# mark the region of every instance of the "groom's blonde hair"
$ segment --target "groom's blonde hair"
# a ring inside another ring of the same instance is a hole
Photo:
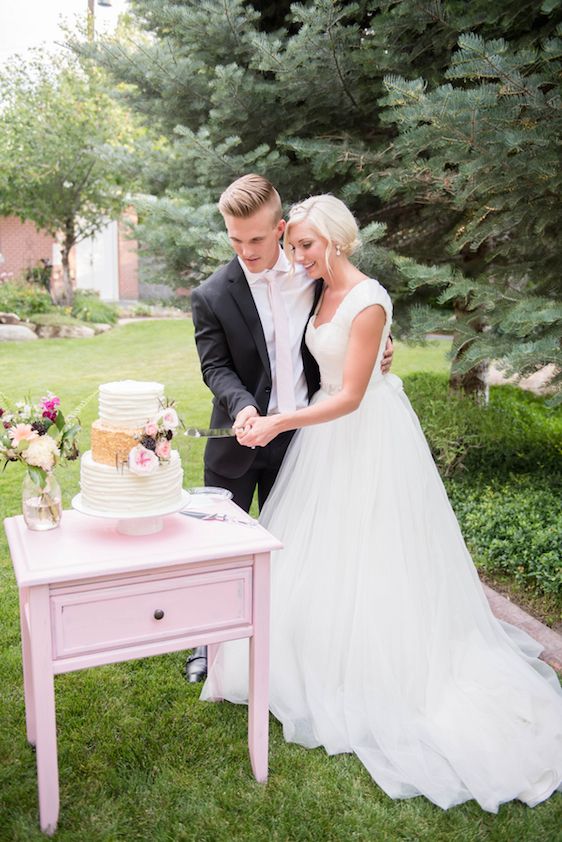
[[[263,176],[251,173],[240,177],[227,187],[220,197],[218,204],[218,209],[223,216],[228,215],[238,218],[248,218],[267,205],[271,206],[274,225],[282,218],[282,204],[279,194],[273,185]]]

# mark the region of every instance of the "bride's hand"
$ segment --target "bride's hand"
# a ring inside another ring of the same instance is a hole
[[[262,447],[266,445],[276,437],[277,433],[276,427],[277,423],[275,416],[266,417],[259,416],[247,419],[244,431],[237,435],[237,439],[239,443],[245,446],[252,447],[258,446]]]

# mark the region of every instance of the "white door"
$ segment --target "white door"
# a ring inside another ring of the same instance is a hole
[[[102,300],[119,300],[118,265],[118,223],[113,221],[95,235],[78,243],[76,247],[76,285],[78,289],[92,289],[98,292]]]

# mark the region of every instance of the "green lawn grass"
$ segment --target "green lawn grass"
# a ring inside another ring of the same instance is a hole
[[[473,802],[443,812],[422,798],[393,802],[375,785],[355,756],[328,757],[322,749],[307,750],[284,742],[279,724],[271,717],[270,780],[266,786],[257,784],[252,777],[247,750],[247,708],[225,704],[198,703],[200,687],[187,684],[183,678],[184,654],[179,653],[57,676],[56,682],[61,810],[57,842],[132,842],[136,840],[218,842],[225,840],[349,840],[453,842],[522,842],[552,842],[561,838],[562,795],[531,810],[517,803],[502,806],[497,816],[485,813]],[[190,320],[128,324],[93,339],[51,340],[3,345],[0,350],[0,390],[12,400],[28,394],[37,399],[48,389],[60,395],[66,410],[90,398],[81,412],[83,426],[82,451],[89,446],[89,426],[97,414],[97,386],[102,382],[123,378],[156,379],[165,384],[167,396],[173,397],[184,420],[195,425],[208,423],[210,395],[201,383]],[[26,743],[21,667],[17,593],[5,538],[2,532],[0,548],[0,842],[31,842],[45,838],[39,833],[34,752]],[[394,371],[401,375],[417,370],[446,371],[448,342],[436,342],[423,349],[397,346]],[[1,513],[6,516],[20,513],[21,465],[10,465],[0,476]],[[202,483],[202,443],[179,438],[187,486]],[[58,470],[66,508],[78,488],[79,465],[74,463]]]

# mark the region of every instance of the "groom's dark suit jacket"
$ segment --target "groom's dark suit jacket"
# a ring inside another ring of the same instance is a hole
[[[249,405],[255,406],[262,415],[267,414],[272,384],[270,365],[263,329],[252,294],[238,259],[234,258],[231,262],[220,268],[200,286],[193,291],[191,301],[197,348],[200,359],[203,378],[213,394],[212,427],[230,427],[239,411]],[[256,456],[256,450],[239,445],[235,438],[209,439],[205,452],[205,464],[213,471],[226,477],[237,478],[249,470]],[[309,398],[319,389],[319,373],[317,365],[302,338],[302,354]],[[316,285],[313,308],[317,302],[323,284],[319,281]]]

